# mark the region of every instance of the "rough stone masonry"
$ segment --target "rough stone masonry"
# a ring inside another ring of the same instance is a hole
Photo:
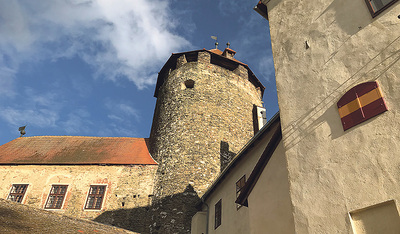
[[[191,218],[196,212],[195,206],[201,196],[212,183],[221,171],[221,146],[228,147],[230,152],[236,153],[253,135],[253,119],[252,110],[254,105],[262,106],[262,92],[264,88],[246,65],[227,56],[219,50],[201,50],[177,54],[173,54],[161,71],[158,80],[155,95],[157,99],[150,139],[150,148],[151,154],[159,164],[155,181],[153,211],[150,227],[151,233],[189,233]]]

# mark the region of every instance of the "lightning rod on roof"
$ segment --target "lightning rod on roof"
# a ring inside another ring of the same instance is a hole
[[[21,135],[19,136],[21,137],[26,134],[26,133],[25,129],[27,125],[19,127],[19,129],[17,130],[19,130]]]
[[[215,49],[218,49],[218,44],[217,37],[215,36],[211,36],[212,39],[215,40]]]

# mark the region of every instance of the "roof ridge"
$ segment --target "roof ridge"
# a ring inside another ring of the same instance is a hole
[[[111,137],[93,136],[79,136],[61,135],[60,136],[54,135],[46,135],[42,136],[33,136],[19,137],[15,139],[28,138],[34,138],[51,137],[62,137],[71,138],[75,137],[84,138],[115,138],[132,139],[148,139],[150,138],[140,137]]]
[[[18,138],[5,144],[0,147],[0,164],[76,164],[125,164],[123,165],[132,164],[138,165],[157,164],[150,154],[148,146],[148,139],[144,138],[118,137],[99,137],[77,136],[34,136],[28,137]]]

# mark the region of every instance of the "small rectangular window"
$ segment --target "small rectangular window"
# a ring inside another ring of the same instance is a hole
[[[101,209],[102,203],[104,196],[106,188],[106,186],[104,185],[91,185],[90,188],[87,199],[85,207],[85,209]]]
[[[13,184],[10,192],[7,198],[7,200],[16,201],[14,202],[22,203],[24,196],[28,186],[27,184]]]
[[[380,13],[389,7],[393,4],[399,0],[365,0],[370,11],[372,16],[373,17],[377,16]]]
[[[48,198],[45,207],[45,209],[61,209],[66,193],[68,185],[52,185],[52,187]]]
[[[216,203],[215,208],[215,229],[216,229],[221,225],[222,209],[222,200],[220,200]]]
[[[243,177],[239,179],[236,183],[236,197],[237,199],[241,191],[245,184],[246,180],[245,174]],[[238,209],[242,207],[242,205],[238,204],[236,204],[237,208]]]

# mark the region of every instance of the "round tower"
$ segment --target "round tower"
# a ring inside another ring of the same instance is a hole
[[[190,219],[196,211],[195,204],[229,161],[244,145],[254,134],[253,106],[262,106],[262,98],[264,87],[254,75],[247,65],[233,59],[236,52],[227,47],[223,52],[217,49],[192,51],[172,55],[159,73],[155,93],[157,99],[150,137],[150,152],[159,164],[154,192],[155,204],[160,204],[154,210],[160,214],[154,214],[155,219],[154,224],[153,232],[165,233],[180,232],[185,233],[190,226]]]

